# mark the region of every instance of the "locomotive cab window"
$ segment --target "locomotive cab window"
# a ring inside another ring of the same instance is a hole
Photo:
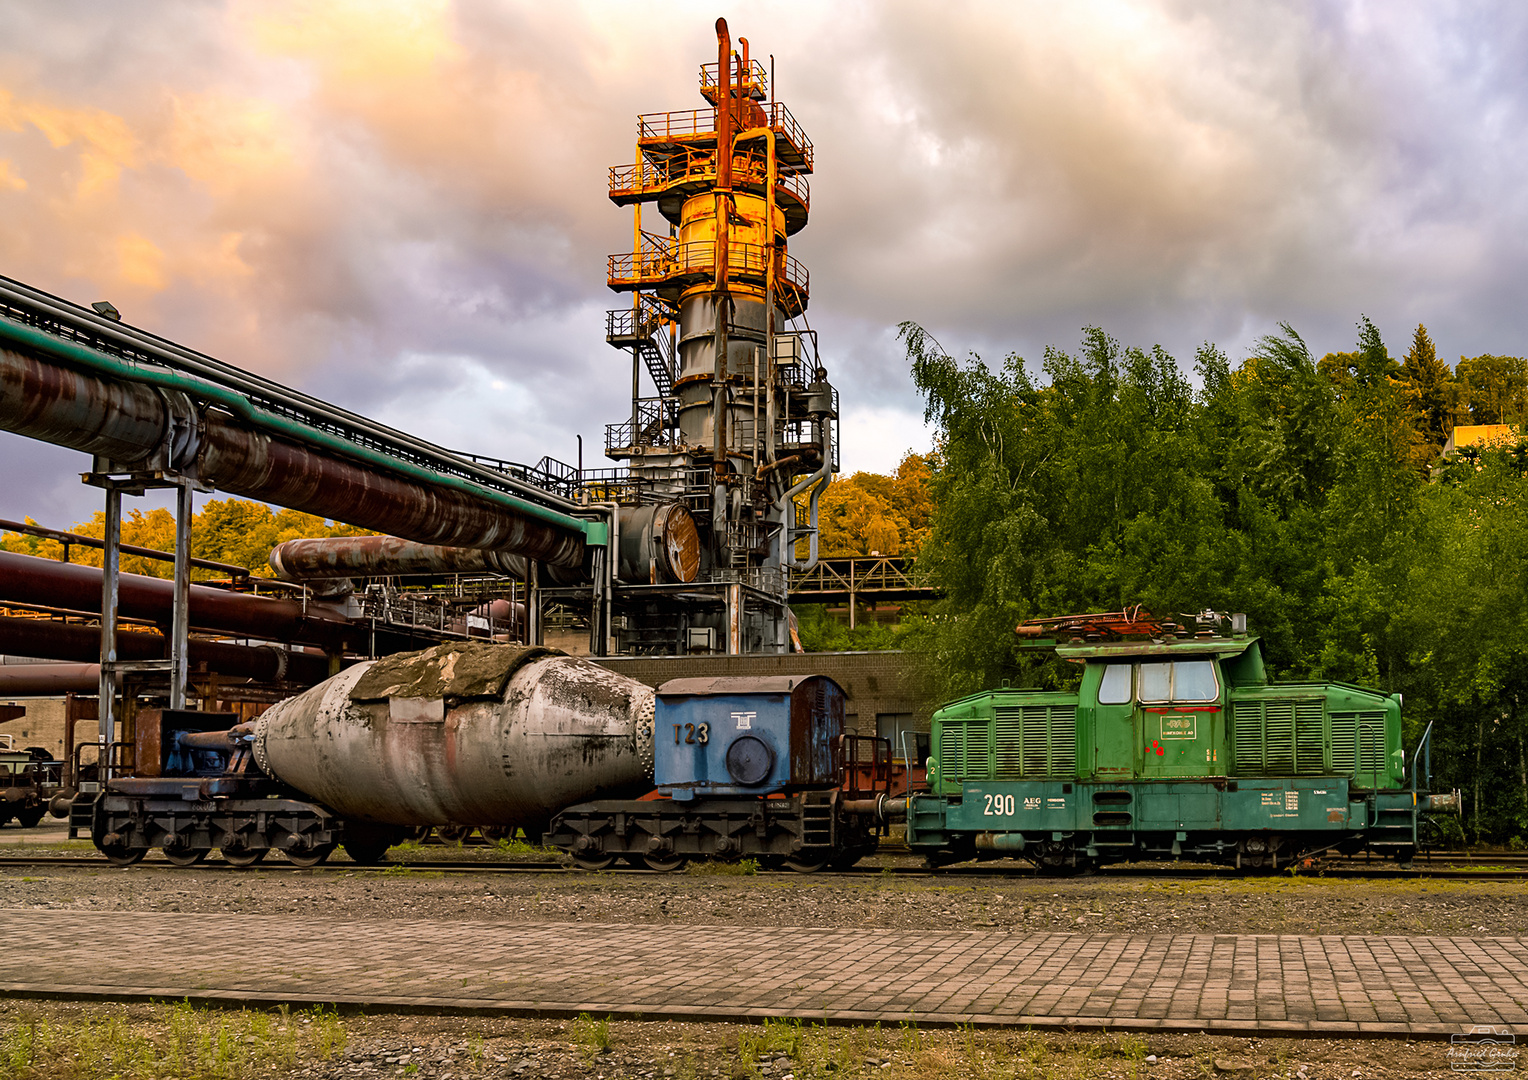
[[[1214,661],[1209,660],[1144,663],[1140,665],[1139,697],[1142,702],[1212,702],[1218,699],[1219,691]]]
[[[1100,685],[1098,700],[1100,704],[1123,704],[1131,701],[1131,680],[1132,664],[1107,664]]]

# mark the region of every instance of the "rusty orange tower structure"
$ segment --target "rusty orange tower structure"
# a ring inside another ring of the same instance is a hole
[[[632,407],[629,420],[607,426],[606,455],[628,463],[627,499],[683,502],[696,518],[702,556],[695,586],[716,588],[721,609],[709,615],[704,605],[677,611],[655,597],[645,611],[628,590],[621,603],[628,647],[641,650],[642,627],[683,623],[684,651],[767,652],[788,649],[787,575],[817,562],[817,502],[836,469],[837,400],[804,317],[810,291],[807,271],[787,252],[787,239],[807,223],[814,147],[790,112],[770,95],[771,72],[750,56],[746,38],[733,50],[725,20],[717,20],[718,60],[700,67],[699,88],[707,108],[640,115],[633,163],[610,168],[610,199],[633,210],[632,251],[609,256],[608,285],[633,294],[632,306],[607,313],[607,341],[632,355]],[[654,203],[667,231],[648,231],[642,215]],[[644,393],[644,369],[653,392]]]

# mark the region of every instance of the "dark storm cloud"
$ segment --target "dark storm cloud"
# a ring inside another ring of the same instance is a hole
[[[1357,4],[1204,5],[1164,3],[732,4],[725,14],[761,60],[774,53],[780,95],[816,142],[812,224],[791,243],[812,274],[811,320],[843,392],[846,464],[883,469],[926,440],[894,330],[903,319],[919,320],[950,349],[1037,356],[1094,323],[1132,344],[1162,343],[1183,361],[1207,338],[1239,354],[1280,320],[1292,321],[1319,350],[1349,346],[1358,313],[1369,313],[1399,352],[1416,322],[1427,322],[1445,355],[1523,351],[1520,287],[1524,265],[1528,15],[1515,5]],[[595,463],[604,422],[625,414],[630,362],[604,344],[602,310],[625,303],[604,289],[604,255],[630,245],[631,217],[605,199],[606,167],[630,158],[635,113],[699,107],[694,68],[715,54],[714,5],[364,2],[38,4],[0,3],[0,271],[84,302],[110,296],[136,323],[453,446],[520,460],[575,455],[575,433]],[[13,479],[0,494],[0,515],[89,513],[97,501],[67,471],[41,476],[64,458],[0,440]]]

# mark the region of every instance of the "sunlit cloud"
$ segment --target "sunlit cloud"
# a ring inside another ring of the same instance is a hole
[[[1425,321],[1445,355],[1523,352],[1520,282],[1525,268],[1528,13],[1511,6],[1405,3],[1194,5],[1171,1],[885,3],[740,3],[723,12],[775,71],[783,99],[817,144],[812,223],[791,244],[812,274],[811,322],[842,395],[845,467],[885,470],[928,440],[894,328],[908,318],[928,326],[951,351],[1038,358],[1047,343],[1069,347],[1093,323],[1134,345],[1160,342],[1183,361],[1206,339],[1237,355],[1286,318],[1320,350],[1350,346],[1359,311],[1374,317],[1395,347]],[[698,107],[696,65],[714,57],[714,4],[413,0],[236,0],[190,6],[143,0],[104,5],[65,1],[0,7],[0,271],[81,302],[110,298],[131,322],[454,446],[523,461],[602,448],[603,424],[624,415],[629,359],[603,343],[604,256],[629,244],[630,216],[606,199],[606,167],[630,159],[636,113]],[[0,491],[0,516],[60,505],[69,470]]]

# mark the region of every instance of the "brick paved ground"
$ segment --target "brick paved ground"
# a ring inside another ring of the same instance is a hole
[[[15,944],[0,960],[0,993],[339,1003],[394,1008],[723,1019],[793,1016],[816,1021],[962,1023],[1212,1031],[1440,1035],[1478,1024],[1504,1025],[1528,1035],[1528,938],[1195,935],[1099,936],[972,931],[800,930],[407,920],[350,922],[288,916],[14,910],[0,912],[0,935]]]

